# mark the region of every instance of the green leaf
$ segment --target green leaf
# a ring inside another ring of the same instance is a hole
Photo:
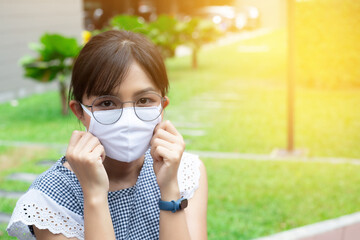
[[[29,43],[28,48],[29,46],[29,50],[30,49],[39,53],[40,53],[44,46],[42,44],[38,43]]]
[[[20,64],[18,65],[24,66],[32,63],[36,61],[37,60],[33,57],[29,55],[26,55],[24,56],[20,59],[18,63]]]
[[[64,59],[70,57],[76,57],[79,52],[79,45],[77,44],[77,40],[74,38],[69,38],[62,36],[58,34],[48,34],[46,33],[41,37],[40,42],[44,45],[43,49],[41,49],[40,53],[43,58],[44,61],[49,61],[55,59]]]
[[[144,32],[146,27],[145,25],[146,25],[144,21],[140,18],[136,16],[126,15],[120,15],[113,17],[110,21],[110,25],[114,28],[119,30],[123,30],[137,32]]]

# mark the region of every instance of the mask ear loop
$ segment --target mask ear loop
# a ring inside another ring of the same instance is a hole
[[[81,102],[80,104],[81,106],[84,111],[91,117],[92,115],[91,111],[85,107]]]
[[[86,113],[87,114],[91,117],[92,117],[92,113],[88,110],[90,109],[87,109],[84,105],[80,103],[80,104],[82,108]],[[88,132],[88,129],[84,126],[86,132]]]

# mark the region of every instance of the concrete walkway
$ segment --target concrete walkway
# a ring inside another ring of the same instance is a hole
[[[13,199],[17,199],[21,197],[24,193],[25,192],[12,192],[0,190],[0,197],[2,198]]]
[[[320,162],[334,164],[349,164],[360,165],[360,159],[343,158],[325,157],[277,157],[270,154],[260,154],[244,153],[222,152],[200,151],[188,151],[198,155],[201,157],[207,158],[230,159],[243,159],[247,160],[268,161],[287,161],[306,162],[311,163],[316,162]]]
[[[355,213],[347,215],[341,217],[320,222],[293,229],[279,233],[266,237],[259,238],[255,240],[360,240],[360,212]]]
[[[10,221],[11,215],[6,214],[2,213],[0,213],[0,223],[8,223]]]

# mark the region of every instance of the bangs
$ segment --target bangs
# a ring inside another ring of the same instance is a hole
[[[120,85],[124,78],[125,79],[130,67],[134,60],[133,59],[130,48],[126,46],[121,46],[112,46],[112,48],[105,48],[103,49],[99,48],[97,56],[94,56],[94,58],[98,59],[95,66],[93,66],[92,71],[89,77],[87,87],[85,93],[88,97],[93,96],[107,95],[111,95],[116,87]]]

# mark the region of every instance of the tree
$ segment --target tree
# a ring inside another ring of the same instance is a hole
[[[21,59],[21,64],[25,71],[24,76],[41,82],[48,82],[56,80],[58,81],[62,107],[62,114],[65,115],[68,113],[66,91],[67,93],[66,79],[70,76],[74,60],[78,54],[81,48],[78,44],[76,38],[69,38],[56,34],[50,34],[46,33],[40,37],[40,43],[34,43],[29,46],[32,50],[36,51],[38,55],[37,57],[25,56]]]
[[[158,47],[164,59],[170,57],[174,57],[176,48],[181,44],[180,39],[180,33],[177,27],[180,21],[174,17],[167,15],[160,15],[155,21],[151,22],[147,25],[147,32],[145,33],[150,40]]]
[[[177,27],[180,34],[181,42],[185,45],[189,46],[192,50],[192,67],[197,69],[198,64],[198,60],[197,55],[202,45],[215,41],[220,35],[220,33],[217,29],[215,25],[211,21],[202,19],[197,17],[194,17],[187,21],[180,22]]]

